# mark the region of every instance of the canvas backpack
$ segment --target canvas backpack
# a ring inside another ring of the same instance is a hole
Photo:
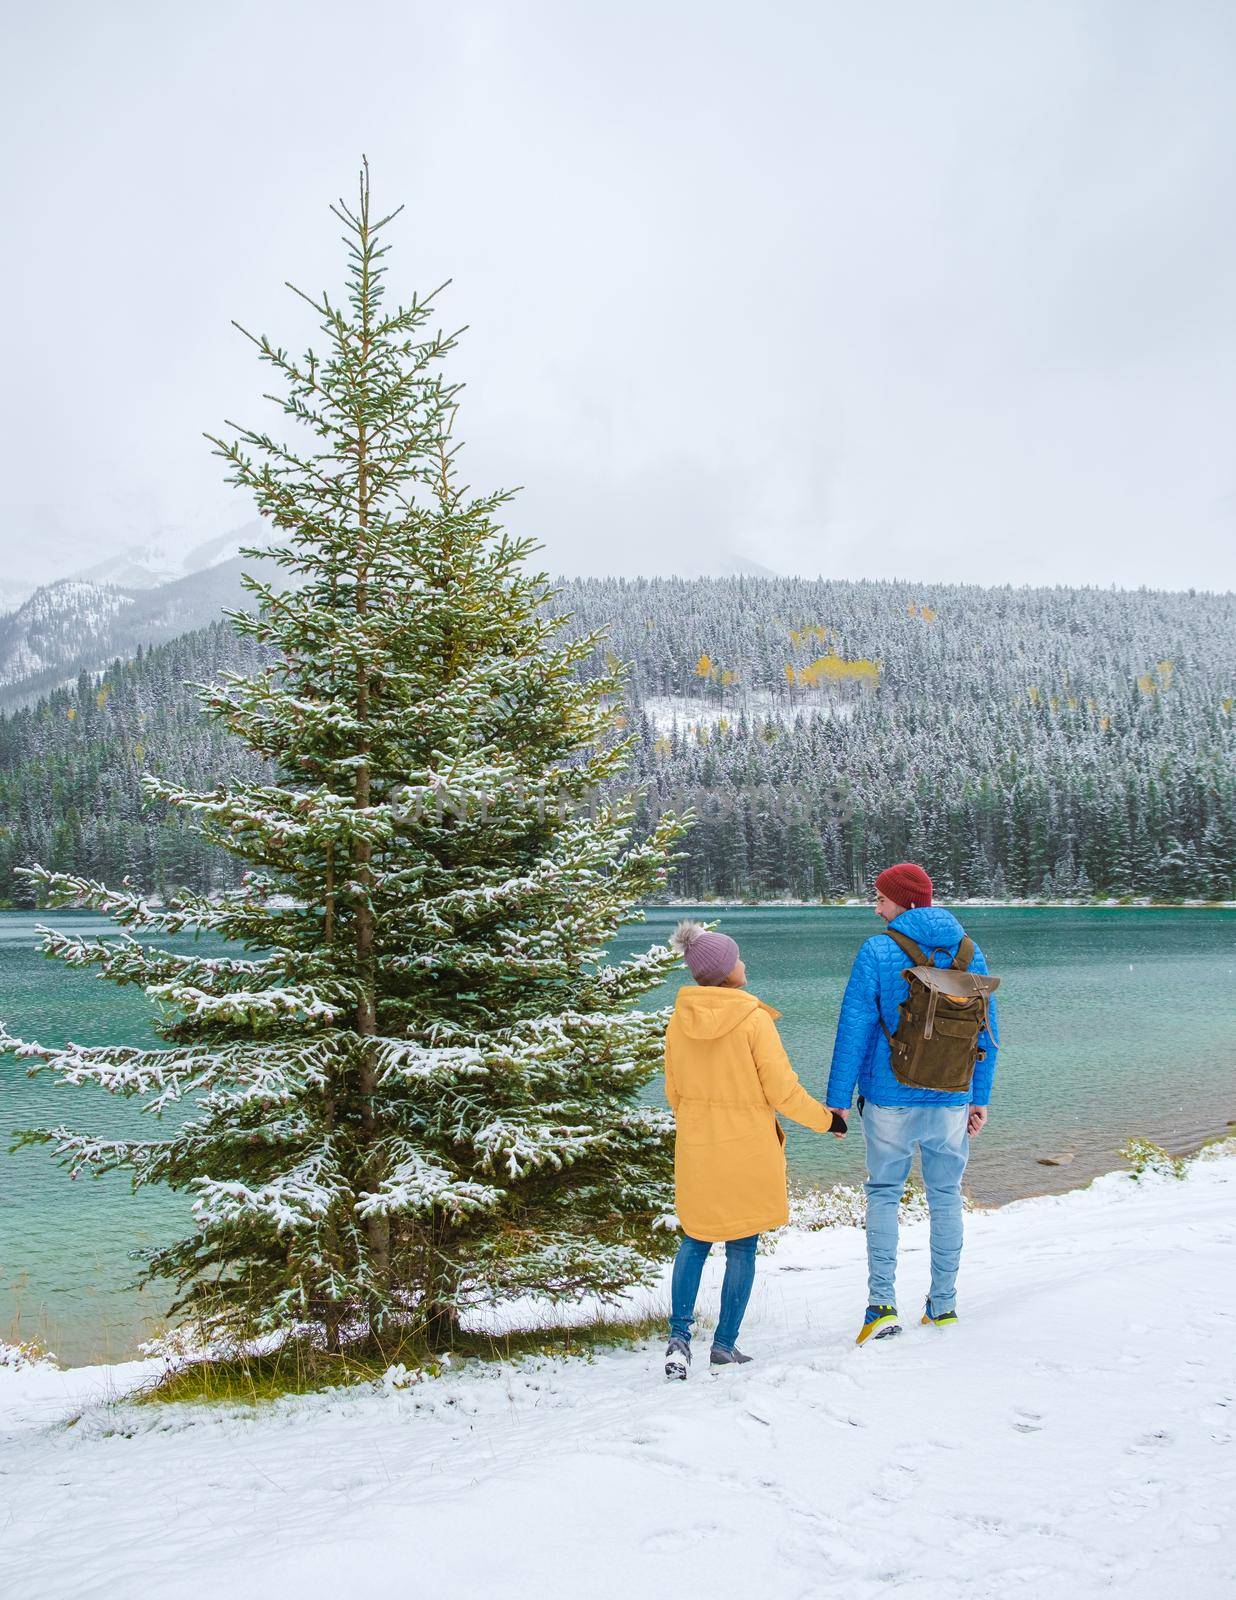
[[[979,1036],[988,1025],[988,1000],[1000,984],[1000,978],[969,971],[976,950],[972,939],[965,935],[949,968],[936,967],[918,945],[892,928],[884,930],[913,964],[902,971],[910,990],[900,1007],[900,1018],[894,1034],[880,1022],[890,1047],[890,1065],[897,1080],[904,1085],[949,1093],[965,1093],[970,1089],[976,1063],[985,1053],[979,1049]]]

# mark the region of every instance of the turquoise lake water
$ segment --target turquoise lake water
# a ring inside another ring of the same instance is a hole
[[[1119,1163],[1118,1148],[1132,1134],[1144,1134],[1176,1151],[1192,1149],[1236,1120],[1236,912],[1226,910],[975,908],[963,917],[1004,983],[1000,992],[1002,1047],[989,1127],[975,1143],[967,1184],[976,1201],[990,1203],[1077,1184]],[[130,1250],[174,1236],[188,1215],[187,1201],[156,1190],[131,1195],[123,1178],[70,1181],[42,1150],[7,1151],[14,1128],[60,1124],[115,1137],[147,1130],[134,1103],[26,1077],[21,1062],[0,1058],[0,1338],[37,1335],[69,1363],[120,1358],[161,1326],[162,1301],[133,1292]],[[857,945],[879,926],[871,912],[857,908],[709,909],[740,942],[753,991],[782,1011],[781,1035],[806,1087],[822,1099],[841,992]],[[35,914],[0,912],[0,1014],[14,1035],[51,1042],[153,1042],[145,996],[66,969],[38,954]],[[861,1135],[839,1142],[789,1125],[788,1152],[793,1177],[807,1183],[853,1182],[861,1178]],[[658,909],[615,941],[618,955],[664,938],[682,911]],[[60,913],[53,920],[76,931],[115,931],[103,918]],[[1045,1168],[1035,1158],[1066,1150],[1075,1156],[1065,1167]],[[677,980],[647,1003],[672,999]]]

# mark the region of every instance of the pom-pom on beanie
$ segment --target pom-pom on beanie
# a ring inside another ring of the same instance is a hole
[[[924,869],[915,863],[903,862],[885,869],[876,877],[876,889],[893,902],[908,909],[931,906],[933,891],[932,881]]]
[[[706,930],[699,922],[685,920],[680,922],[669,942],[671,947],[682,956],[696,981],[703,985],[721,985],[733,970],[739,959],[739,946],[733,938],[719,932]]]

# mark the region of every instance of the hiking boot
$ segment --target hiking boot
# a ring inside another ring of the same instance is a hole
[[[691,1363],[691,1354],[688,1344],[678,1338],[672,1338],[667,1346],[664,1369],[667,1379],[683,1380],[687,1378]]]
[[[933,1312],[930,1298],[925,1302],[925,1308],[922,1323],[941,1327],[952,1326],[958,1322],[958,1317],[955,1309],[950,1310],[937,1314]]]
[[[881,1339],[900,1334],[902,1330],[898,1322],[896,1308],[891,1305],[869,1305],[866,1311],[863,1324],[856,1338],[856,1343],[861,1345],[871,1339]]]
[[[710,1366],[717,1367],[735,1364],[748,1364],[754,1359],[742,1353],[735,1347],[726,1347],[714,1344],[711,1348],[710,1357]]]

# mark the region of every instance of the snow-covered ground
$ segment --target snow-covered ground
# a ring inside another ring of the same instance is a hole
[[[804,696],[794,701],[769,691],[744,691],[721,703],[712,699],[672,696],[649,696],[642,703],[642,708],[656,732],[669,735],[677,728],[680,734],[687,735],[702,729],[713,729],[723,721],[732,726],[744,713],[749,720],[774,719],[791,722],[797,717],[848,720],[853,716],[853,706],[849,702],[828,700],[818,696]]]
[[[904,1231],[901,1290],[906,1336],[859,1350],[851,1342],[863,1299],[863,1234],[854,1228],[785,1236],[762,1263],[743,1342],[758,1362],[671,1386],[660,1375],[660,1346],[580,1361],[473,1367],[403,1392],[352,1391],[282,1403],[254,1412],[108,1404],[147,1367],[0,1372],[0,1591],[13,1596],[273,1600],[296,1596],[570,1600],[869,1599],[903,1593],[917,1600],[1068,1600],[1113,1594],[1124,1600],[1229,1600],[1236,1592],[1236,1155],[1200,1160],[1186,1181],[1109,1175],[1088,1189],[969,1217],[960,1326],[948,1332],[914,1325],[927,1274],[925,1226]]]
[[[1156,911],[1191,909],[1236,909],[1236,901],[1190,899],[1175,901],[1136,899],[1060,897],[997,898],[974,896],[970,897],[949,897],[948,906],[996,909],[1043,909],[1078,908],[1091,910]],[[858,907],[870,910],[872,896],[852,896],[834,900],[806,899],[787,897],[753,900],[715,898],[709,901],[663,898],[644,903],[651,907],[709,906],[749,910],[778,907],[833,909]]]

